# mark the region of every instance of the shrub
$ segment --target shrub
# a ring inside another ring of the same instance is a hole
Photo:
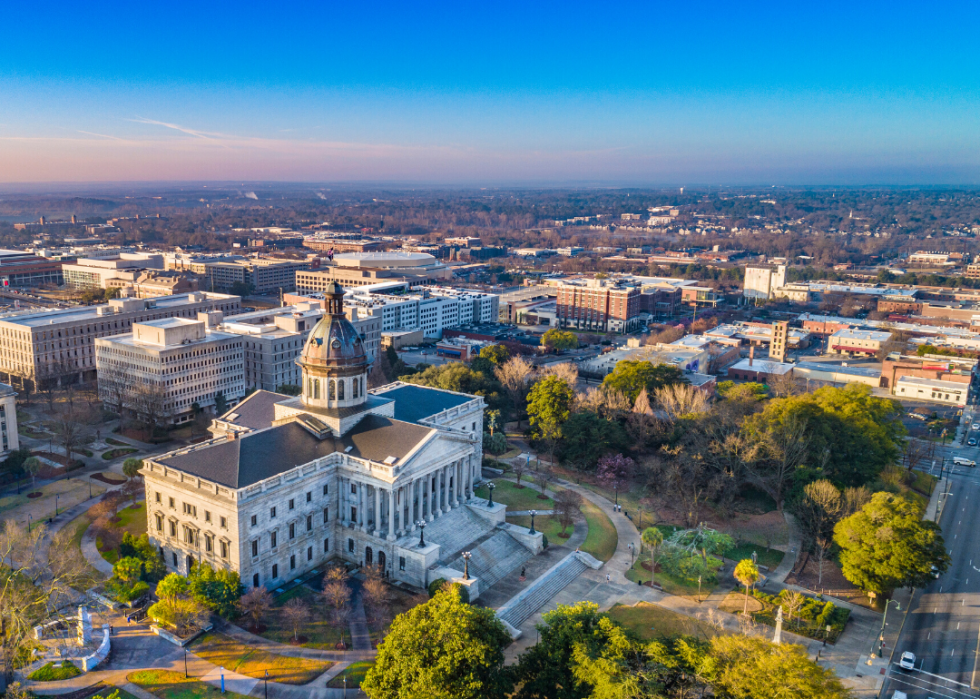
[[[499,455],[505,453],[509,447],[506,436],[502,432],[498,432],[492,435],[484,432],[483,446],[484,450],[494,455]]]
[[[543,548],[547,549],[549,545],[548,537],[544,534],[542,534],[542,540]]]
[[[437,578],[431,582],[428,586],[428,593],[430,598],[434,597],[446,582],[445,578]]]

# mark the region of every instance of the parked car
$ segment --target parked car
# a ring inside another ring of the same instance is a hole
[[[980,422],[974,422],[971,426],[971,430],[977,431],[980,430]]]
[[[969,446],[974,447],[978,445],[978,441],[976,437],[970,437],[967,442],[968,447]]]
[[[971,467],[976,467],[976,463],[975,461],[960,457],[953,457],[953,463],[957,465]]]
[[[915,670],[915,665],[916,657],[914,653],[907,651],[902,654],[900,659],[899,664],[902,669],[911,670]]]

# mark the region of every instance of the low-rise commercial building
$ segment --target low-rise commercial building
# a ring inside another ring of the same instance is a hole
[[[906,376],[902,376],[897,381],[894,393],[895,397],[934,402],[962,407],[967,404],[969,396],[969,385],[947,381]]]
[[[874,387],[879,387],[881,379],[881,372],[876,368],[817,362],[799,362],[793,365],[793,377],[811,382],[808,386],[812,388],[821,384],[829,384],[836,385],[852,383],[858,383]]]
[[[50,260],[29,252],[13,250],[0,250],[0,286],[9,287],[38,287],[49,284],[54,285],[63,285],[62,262],[57,260]]]
[[[100,400],[122,413],[132,413],[148,422],[179,423],[192,420],[197,409],[212,409],[223,395],[227,405],[233,405],[244,396],[245,389],[243,340],[241,336],[215,330],[222,318],[220,311],[200,314],[197,319],[174,317],[133,324],[131,333],[95,339]]]
[[[882,331],[851,329],[844,329],[836,332],[828,338],[827,352],[833,354],[860,355],[873,356],[879,352],[884,344],[892,337],[892,332]]]
[[[164,270],[164,260],[162,255],[146,253],[121,253],[117,256],[79,259],[74,263],[63,265],[62,269],[65,284],[69,287],[83,289],[106,289],[130,285],[146,270]]]

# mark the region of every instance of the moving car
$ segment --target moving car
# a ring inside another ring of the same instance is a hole
[[[971,430],[980,430],[980,422],[973,422],[971,426]]]
[[[961,457],[953,457],[953,463],[957,465],[971,467],[976,467],[976,461],[971,460]]]
[[[978,445],[978,439],[975,437],[970,437],[967,442],[968,447],[969,446],[974,447]]]
[[[902,654],[899,663],[900,667],[907,670],[914,670],[916,657],[914,653],[907,651]]]

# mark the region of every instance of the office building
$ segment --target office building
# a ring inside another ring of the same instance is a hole
[[[79,289],[105,289],[130,285],[146,270],[164,270],[163,256],[159,254],[137,253],[121,253],[114,257],[82,258],[73,263],[65,263],[62,268],[65,285]]]
[[[62,269],[63,263],[57,260],[50,260],[29,252],[13,250],[0,250],[0,286],[7,287],[39,287],[45,285],[63,285]]]
[[[35,390],[35,382],[39,380],[63,381],[70,380],[92,381],[96,376],[95,339],[130,332],[134,324],[165,318],[196,318],[198,313],[219,310],[226,316],[241,312],[241,297],[195,291],[195,293],[149,299],[116,298],[103,305],[25,313],[0,318],[0,375],[6,382]]]
[[[335,255],[333,263],[315,271],[297,272],[296,289],[299,293],[323,292],[331,283],[338,283],[347,288],[371,285],[383,282],[405,282],[411,285],[435,284],[452,278],[452,270],[430,254],[398,251],[365,253],[343,253]]]
[[[772,298],[776,289],[786,285],[786,265],[750,265],[745,268],[744,276],[743,293],[744,298],[759,299],[767,299]]]
[[[149,423],[176,424],[192,420],[198,409],[214,409],[222,395],[228,405],[234,405],[245,393],[243,340],[241,336],[215,330],[222,317],[221,311],[199,313],[196,319],[176,317],[133,323],[131,333],[95,339],[99,394],[102,402],[123,414],[131,414]]]
[[[636,332],[641,326],[640,311],[640,287],[605,279],[577,279],[575,280],[559,280],[554,284],[558,289],[557,310],[557,317],[559,326],[585,330],[620,333]]]

